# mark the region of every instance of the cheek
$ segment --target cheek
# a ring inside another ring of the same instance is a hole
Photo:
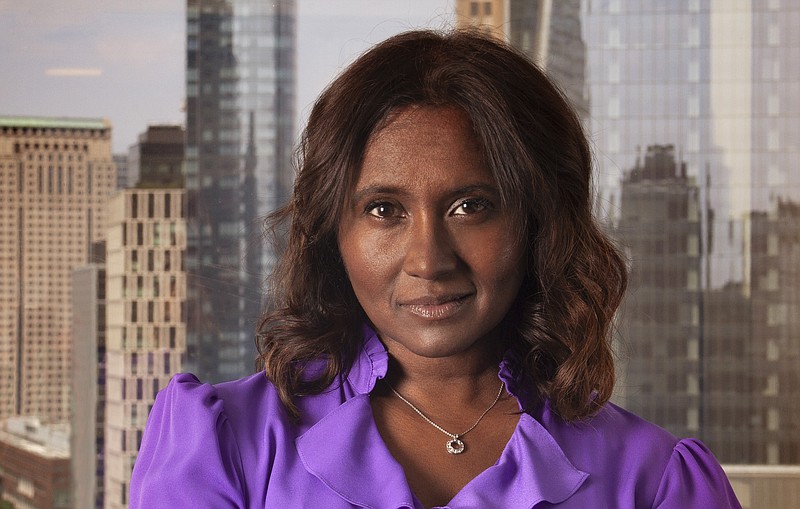
[[[386,249],[384,243],[368,233],[351,229],[340,235],[339,247],[345,269],[353,289],[360,301],[368,299],[370,295],[375,295],[390,288],[388,281],[391,277],[393,263],[391,249]],[[362,302],[362,306],[366,303]]]
[[[506,290],[515,292],[525,273],[525,257],[526,247],[519,237],[510,235],[509,229],[499,229],[473,242],[474,249],[472,258],[475,262],[476,271],[482,274],[487,283],[509,285],[509,287],[497,287],[497,292],[502,294]]]

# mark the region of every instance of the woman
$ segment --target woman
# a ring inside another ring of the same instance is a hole
[[[608,331],[626,285],[625,263],[591,216],[590,151],[577,117],[551,81],[523,57],[497,42],[469,33],[410,32],[385,41],[357,60],[323,93],[312,111],[300,151],[300,167],[291,202],[272,217],[272,224],[288,227],[285,251],[273,281],[275,309],[262,318],[258,336],[262,374],[215,386],[201,384],[191,375],[176,376],[154,405],[131,483],[132,507],[420,508],[424,507],[573,508],[739,508],[723,472],[709,451],[697,440],[681,440],[609,403],[614,378]]]

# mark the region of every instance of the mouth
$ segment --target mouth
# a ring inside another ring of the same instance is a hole
[[[428,320],[443,320],[451,317],[460,311],[468,300],[473,297],[474,293],[461,293],[435,296],[428,296],[402,301],[399,303],[400,307],[406,310],[416,316]]]

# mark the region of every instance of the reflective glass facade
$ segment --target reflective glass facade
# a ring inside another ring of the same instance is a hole
[[[264,2],[256,0],[187,0],[187,158],[186,171],[188,235],[186,266],[188,275],[187,322],[188,369],[205,381],[212,382],[237,378],[254,370],[254,329],[258,315],[262,309],[263,283],[275,256],[264,247],[261,217],[286,200],[292,181],[290,162],[294,138],[295,24],[295,2],[291,0]]]
[[[507,25],[510,43],[521,50],[539,64],[558,82],[582,119],[588,117],[588,96],[585,85],[586,47],[582,38],[581,21],[581,0],[510,0],[508,4],[509,18]]]
[[[599,169],[599,210],[625,246],[631,261],[632,286],[620,316],[620,380],[618,400],[630,409],[680,435],[693,435],[704,439],[723,463],[800,464],[800,227],[800,137],[800,9],[799,0],[728,1],[716,0],[588,0],[584,6],[592,135]]]

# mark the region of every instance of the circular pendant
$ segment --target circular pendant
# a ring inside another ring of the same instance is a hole
[[[455,455],[463,453],[465,449],[465,445],[463,441],[461,441],[457,436],[446,443],[446,448],[448,453]]]

